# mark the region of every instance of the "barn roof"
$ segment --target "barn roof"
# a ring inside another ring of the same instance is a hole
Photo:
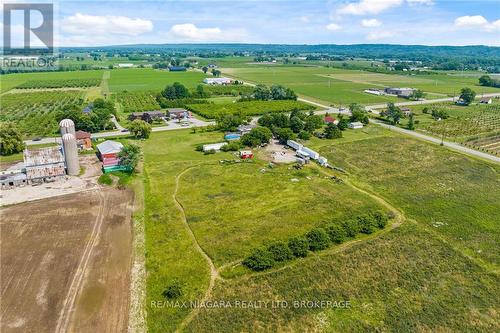
[[[97,148],[101,154],[108,154],[117,153],[121,151],[123,147],[123,145],[119,142],[114,141],[110,140],[107,140],[97,145]]]
[[[26,167],[59,163],[64,162],[64,158],[61,149],[57,146],[55,147],[48,147],[34,150],[30,150],[26,149],[23,153],[24,160]]]
[[[79,130],[75,132],[75,136],[77,140],[88,138],[92,137],[91,136],[91,134],[87,132],[80,130]]]

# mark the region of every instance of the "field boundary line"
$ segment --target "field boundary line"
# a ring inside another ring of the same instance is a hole
[[[57,333],[63,333],[67,332],[73,310],[73,308],[76,298],[80,291],[82,284],[91,255],[99,237],[99,235],[104,218],[106,210],[107,201],[106,197],[99,188],[97,191],[100,203],[99,212],[97,216],[89,239],[86,245],[78,266],[73,277],[68,293],[63,302],[63,306],[61,310],[55,331]]]
[[[175,187],[174,192],[172,195],[176,206],[181,213],[182,221],[186,230],[187,231],[197,250],[203,257],[207,263],[210,269],[210,278],[209,285],[205,293],[200,301],[202,303],[209,299],[212,291],[215,284],[216,279],[220,277],[219,273],[215,265],[210,257],[201,246],[189,225],[187,221],[185,210],[181,202],[178,200],[177,195],[179,187],[180,179],[183,175],[192,169],[200,166],[199,163],[198,165],[190,166],[186,168],[177,175],[175,179]],[[190,312],[184,319],[176,330],[176,332],[181,332],[192,320],[199,313],[199,308],[197,307]]]

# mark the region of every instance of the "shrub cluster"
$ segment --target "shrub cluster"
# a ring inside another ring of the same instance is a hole
[[[379,229],[383,229],[386,225],[389,218],[395,216],[378,211],[361,215],[354,218],[347,220],[340,224],[336,223],[332,223],[324,228],[314,228],[302,236],[291,238],[288,243],[282,242],[275,242],[271,244],[266,248],[258,248],[249,256],[243,260],[242,264],[250,269],[254,271],[262,271],[273,267],[279,263],[291,260],[295,258],[306,257],[309,251],[318,251],[326,249],[332,244],[342,244],[346,239],[355,237],[358,233],[370,234]]]

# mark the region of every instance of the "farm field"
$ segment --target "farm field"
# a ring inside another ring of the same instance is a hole
[[[54,332],[57,325],[67,320],[68,329],[72,331],[123,331],[127,326],[129,275],[131,255],[131,235],[130,212],[126,209],[131,199],[131,192],[116,190],[103,190],[108,209],[104,210],[103,223],[97,244],[89,261],[89,274],[83,280],[82,293],[77,295],[74,309],[65,305],[70,296],[69,289],[91,235],[93,226],[101,210],[99,197],[92,192],[73,194],[16,205],[0,209],[2,224],[1,260],[2,282],[2,320],[0,325],[2,332]],[[63,307],[68,315],[61,321],[60,314]]]
[[[25,73],[7,74],[1,76],[1,93],[5,92],[18,86],[23,84],[36,85],[37,81],[48,82],[46,81],[57,82],[61,82],[75,80],[98,80],[100,81],[103,74],[103,70],[89,70],[87,71],[77,71],[61,72]]]
[[[164,70],[158,70],[147,68],[133,68],[131,69],[114,69],[110,71],[109,88],[112,93],[126,91],[147,90],[155,90],[159,91],[165,88],[166,85],[172,84],[175,82],[180,82],[188,88],[192,88],[201,83],[206,76],[201,72],[188,71],[184,72],[171,72]]]
[[[383,235],[352,246],[340,252],[328,251],[325,255],[308,257],[282,269],[219,282],[212,293],[211,301],[225,300],[234,304],[238,301],[257,302],[287,301],[287,307],[257,306],[250,308],[202,308],[187,328],[187,332],[213,331],[223,328],[225,332],[276,331],[299,332],[339,332],[392,331],[396,332],[453,330],[458,331],[495,331],[498,327],[496,310],[499,280],[497,275],[484,272],[480,267],[413,223],[408,223]],[[338,302],[339,307],[315,307],[314,300]],[[350,302],[349,308],[341,308],[344,301]],[[311,301],[305,306],[296,302]]]
[[[58,128],[58,124],[55,118],[57,112],[73,105],[79,106],[83,104],[85,97],[84,91],[78,90],[72,90],[68,91],[48,91],[5,93],[2,97],[2,105],[0,117],[0,121],[11,121],[16,122],[18,128],[26,137],[39,136],[46,136],[57,132]]]
[[[269,85],[275,83],[284,85],[294,90],[299,94],[321,101],[337,105],[347,105],[354,102],[365,104],[374,104],[392,101],[404,101],[404,99],[387,96],[378,96],[365,93],[362,91],[369,88],[378,89],[389,86],[418,88],[438,95],[428,98],[444,97],[459,93],[461,88],[468,86],[480,93],[493,92],[500,92],[499,88],[483,87],[478,85],[477,77],[440,74],[426,75],[407,75],[385,74],[361,71],[321,67],[274,66],[258,66],[250,68],[223,68],[223,72],[235,77],[255,83],[264,83]]]
[[[269,112],[289,112],[294,109],[297,108],[301,110],[313,110],[316,108],[310,104],[298,101],[290,100],[273,100],[271,101],[249,101],[232,103],[200,104],[191,104],[187,105],[188,109],[208,119],[212,119],[219,115],[226,114],[240,114],[243,116],[247,116],[260,115]]]
[[[159,92],[151,91],[137,91],[133,92],[119,92],[112,95],[113,100],[121,105],[121,111],[125,113],[137,112],[157,110],[160,109],[160,105],[158,103],[156,99],[156,95]]]
[[[499,154],[495,139],[500,131],[500,104],[495,99],[495,103],[489,105],[474,103],[468,106],[460,106],[450,102],[425,105],[413,106],[409,107],[414,116],[415,125],[415,129],[424,133],[433,135],[437,137],[441,137],[481,150],[494,154]],[[430,113],[432,109],[446,112],[449,118],[440,120],[435,120]],[[409,118],[403,118],[399,126],[407,129]],[[426,108],[428,113],[423,113]]]
[[[404,211],[408,218],[414,219],[428,230],[480,264],[492,269],[498,269],[500,262],[498,247],[500,236],[500,230],[497,225],[500,197],[498,174],[500,170],[497,165],[480,162],[430,144],[424,144],[420,141],[401,136],[389,135],[374,139],[360,140],[348,143],[322,147],[319,151],[337,165],[351,173],[358,183],[362,183],[381,195],[394,205]]]
[[[288,166],[283,166],[261,171],[268,163],[258,161],[254,163],[248,163],[228,165],[204,165],[190,169],[181,179],[178,197],[186,212],[188,222],[201,245],[218,266],[246,257],[255,249],[277,240],[286,241],[290,238],[304,234],[315,227],[324,227],[333,221],[341,221],[349,217],[353,217],[382,208],[368,196],[361,194],[345,184],[338,184],[315,169],[290,170]],[[299,180],[293,183],[292,179]]]
[[[326,155],[331,163],[347,170],[347,175],[339,174],[359,187],[384,199],[406,215],[403,224],[378,235],[354,242],[338,250],[334,247],[275,269],[255,274],[244,271],[215,280],[215,286],[208,300],[246,301],[301,300],[350,301],[351,309],[313,308],[258,309],[226,308],[200,309],[184,329],[189,332],[221,330],[230,331],[308,331],[413,330],[436,331],[444,327],[463,330],[491,331],[498,327],[495,311],[499,278],[493,273],[498,267],[498,228],[495,223],[498,216],[498,168],[428,144],[401,136],[376,126],[369,126],[360,131],[347,130],[339,141],[312,139],[308,145]],[[200,300],[209,283],[210,270],[189,235],[188,227],[219,270],[240,260],[254,248],[301,233],[315,225],[320,226],[331,219],[345,219],[349,215],[347,202],[361,210],[378,206],[370,198],[320,176],[310,167],[297,171],[284,166],[270,169],[262,162],[221,165],[218,160],[232,158],[228,152],[208,156],[195,151],[196,144],[218,142],[222,134],[180,131],[173,133],[153,133],[150,145],[145,146],[146,198],[146,236],[148,279],[148,327],[151,332],[176,330],[191,308],[157,307],[155,302],[162,301],[161,290],[174,281],[181,281],[183,293],[179,301]],[[175,193],[185,212],[186,224],[172,197]],[[310,216],[297,209],[303,201],[305,207],[315,207]],[[291,182],[292,176],[300,181]]]

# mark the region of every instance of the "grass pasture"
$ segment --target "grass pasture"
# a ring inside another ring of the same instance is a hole
[[[159,91],[165,88],[166,85],[172,84],[175,82],[180,82],[188,88],[192,88],[201,83],[206,76],[200,72],[189,71],[183,72],[171,72],[164,70],[157,70],[149,68],[132,68],[130,69],[114,69],[110,71],[111,75],[109,81],[109,88],[111,92],[134,91],[138,91],[143,90],[147,91],[154,90]]]
[[[340,221],[382,208],[366,195],[361,194],[346,184],[339,184],[319,173],[316,169],[291,170],[286,166],[267,169],[265,162],[224,165],[204,165],[192,169],[183,176],[178,196],[187,213],[187,220],[201,245],[218,266],[246,257],[256,248],[278,240],[286,241],[292,237],[304,234],[315,227],[321,227],[333,222]],[[262,172],[263,167],[267,172]]]
[[[210,308],[202,309],[185,331],[192,332],[224,331],[229,332],[388,332],[434,332],[445,331],[492,332],[499,329],[497,309],[500,279],[497,275],[485,273],[481,268],[414,224],[404,225],[381,236],[353,246],[341,252],[332,251],[323,256],[315,256],[302,259],[292,266],[263,274],[220,282],[212,294],[212,301],[224,300],[235,305],[237,301],[258,302],[269,302],[267,307],[245,308],[234,306],[230,308]],[[350,301],[350,308],[314,307],[298,306],[293,302],[302,300],[337,301]],[[288,301],[288,307],[272,308],[271,301]]]
[[[500,262],[498,247],[500,239],[500,230],[497,224],[500,207],[500,168],[496,165],[483,163],[434,145],[425,144],[418,140],[396,135],[389,135],[382,137],[323,147],[320,152],[337,165],[342,167],[353,175],[358,182],[364,183],[391,203],[405,212],[409,218],[414,219],[465,254],[487,267],[497,270]]]

